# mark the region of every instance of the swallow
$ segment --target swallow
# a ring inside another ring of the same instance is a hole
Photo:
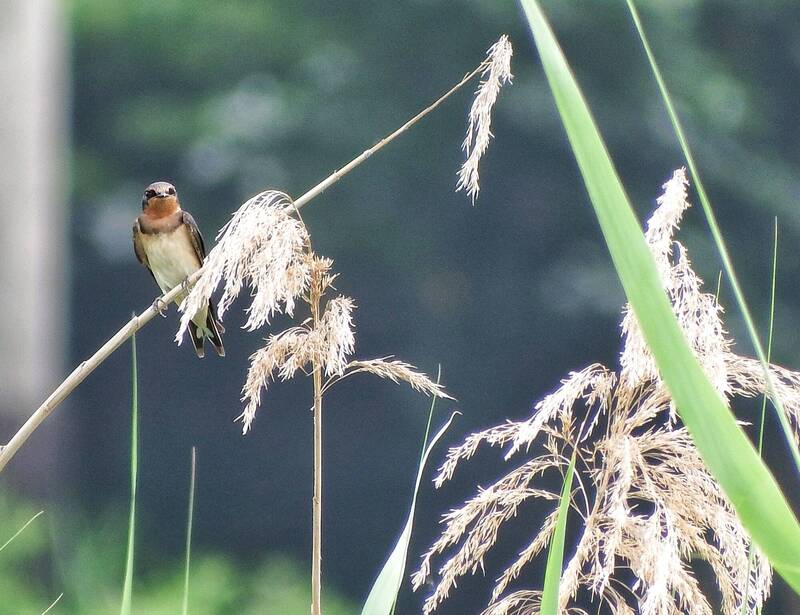
[[[175,187],[167,182],[159,181],[149,185],[144,192],[142,200],[142,212],[133,224],[133,244],[137,259],[148,269],[161,291],[165,293],[182,284],[186,278],[201,267],[206,254],[203,238],[195,221],[189,213],[182,210]],[[189,324],[192,342],[198,358],[204,357],[204,339],[208,339],[220,357],[225,355],[221,334],[224,329],[217,317],[213,303],[209,301],[206,307],[196,313]],[[183,291],[173,301],[179,305],[186,296],[187,291]]]

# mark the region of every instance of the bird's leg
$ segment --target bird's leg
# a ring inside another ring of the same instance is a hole
[[[180,286],[181,286],[181,289],[184,293],[189,291],[189,277],[187,276],[182,282]]]
[[[153,303],[153,306],[156,310],[163,318],[167,317],[168,304],[164,302],[161,296],[158,296]]]

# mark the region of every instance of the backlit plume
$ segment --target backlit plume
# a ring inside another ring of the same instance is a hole
[[[474,204],[480,189],[479,182],[479,165],[481,158],[487,149],[491,138],[491,113],[501,87],[512,80],[511,67],[512,47],[507,35],[503,36],[487,50],[487,57],[482,64],[481,81],[469,112],[467,134],[461,146],[467,157],[459,171],[456,191],[465,190]]]
[[[623,344],[619,374],[597,363],[568,375],[553,392],[536,404],[529,419],[503,424],[469,436],[462,445],[450,449],[434,483],[439,487],[484,444],[506,448],[506,461],[517,460],[514,468],[443,518],[444,529],[413,576],[414,588],[421,588],[433,577],[433,593],[425,600],[424,613],[430,614],[446,599],[460,577],[483,569],[484,558],[495,544],[505,523],[519,514],[521,505],[535,498],[547,508],[531,521],[531,538],[518,548],[515,558],[499,573],[485,615],[524,615],[538,613],[542,590],[525,586],[524,577],[532,561],[539,556],[540,569],[555,529],[560,492],[552,490],[552,478],[562,476],[571,456],[576,452],[576,488],[571,495],[572,508],[583,520],[577,533],[568,533],[559,598],[560,613],[584,613],[581,607],[622,615],[757,613],[769,593],[773,575],[766,559],[753,547],[753,562],[748,562],[751,544],[731,504],[706,468],[688,433],[674,411],[672,401],[639,330],[633,311],[626,306],[622,324]],[[702,292],[702,282],[693,271],[684,248],[673,236],[688,205],[686,172],[680,168],[668,182],[647,227],[646,237],[677,318],[701,364],[726,400],[767,393],[760,362],[735,354],[722,322],[722,309],[713,295]],[[800,405],[800,374],[774,365],[770,367],[796,435]],[[697,579],[698,563],[712,572],[717,591]],[[447,555],[433,573],[434,559],[442,553]]]
[[[274,314],[284,312],[292,316],[296,301],[307,289],[310,278],[310,264],[307,248],[310,236],[300,220],[294,216],[294,206],[289,196],[279,191],[269,190],[252,197],[239,208],[217,236],[217,243],[207,256],[202,275],[180,307],[182,313],[180,327],[175,340],[180,343],[192,317],[208,300],[224,279],[223,292],[218,305],[218,315],[222,319],[226,311],[245,285],[251,288],[252,299],[245,328],[252,331],[266,324]]]
[[[305,305],[310,316],[297,325],[269,335],[264,346],[250,356],[250,365],[242,393],[245,409],[240,417],[245,434],[251,427],[263,393],[274,380],[288,380],[299,373],[310,374],[317,370],[323,375],[323,393],[342,379],[358,373],[370,373],[397,383],[404,382],[425,395],[449,398],[442,387],[410,365],[387,358],[357,361],[351,359],[356,345],[353,315],[355,304],[351,298],[340,295],[330,297],[336,276],[332,271],[333,261],[313,253],[309,234],[290,197],[279,191],[266,191],[250,199],[237,210],[218,236],[218,243],[209,253],[201,276],[181,306],[181,326],[176,339],[180,341],[192,315],[203,305],[221,284],[223,289],[219,304],[220,319],[246,286],[252,297],[245,328],[252,331],[268,324],[273,314],[284,313],[292,317],[298,303]]]

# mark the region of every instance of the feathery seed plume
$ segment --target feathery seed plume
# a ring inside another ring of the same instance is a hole
[[[538,612],[542,592],[535,588],[515,588],[529,563],[545,551],[554,533],[559,495],[537,486],[543,475],[560,475],[575,452],[577,490],[571,495],[573,508],[581,514],[583,526],[571,540],[560,585],[559,608],[561,613],[584,613],[579,607],[588,600],[603,604],[613,615],[688,613],[695,615],[757,613],[769,593],[773,574],[765,557],[753,546],[753,566],[747,565],[751,543],[731,504],[705,466],[685,427],[681,424],[632,311],[626,305],[622,326],[623,342],[619,376],[598,363],[569,375],[556,390],[537,404],[528,420],[505,423],[472,435],[449,452],[434,482],[437,488],[452,477],[460,462],[473,456],[482,444],[507,447],[506,461],[535,449],[537,453],[443,517],[444,530],[423,558],[411,581],[419,589],[432,574],[434,557],[447,552],[447,559],[438,568],[433,593],[426,599],[423,611],[427,615],[446,599],[460,577],[478,571],[504,525],[531,498],[550,503],[548,513],[532,529],[532,537],[497,578],[485,615],[531,615]],[[767,394],[760,362],[735,354],[722,322],[722,310],[713,295],[702,292],[702,281],[693,271],[684,247],[673,236],[687,207],[685,170],[679,169],[667,184],[645,234],[683,333],[724,399]],[[796,434],[800,407],[800,374],[773,364],[770,368]],[[721,602],[712,606],[708,588],[696,577],[697,560],[710,566]]]
[[[487,50],[487,57],[482,66],[481,81],[468,115],[468,129],[461,147],[467,157],[459,171],[456,191],[465,190],[474,204],[480,189],[479,182],[479,161],[487,149],[491,138],[491,113],[502,85],[510,83],[513,77],[510,64],[513,51],[510,41],[505,34]]]
[[[376,359],[356,361],[351,361],[346,367],[348,376],[359,372],[370,373],[384,379],[388,379],[397,384],[404,381],[414,390],[429,396],[453,400],[453,398],[445,392],[443,386],[434,382],[426,375],[417,371],[414,366],[397,360],[388,361],[389,357]]]
[[[241,207],[221,232],[219,242],[209,255],[204,273],[182,306],[184,320],[225,280],[219,311],[221,316],[245,285],[250,286],[253,298],[246,327],[251,330],[264,325],[275,312],[285,312],[291,316],[297,300],[306,303],[313,316],[299,324],[267,338],[265,346],[250,356],[250,366],[241,392],[245,408],[239,417],[245,434],[251,429],[263,393],[276,379],[287,380],[302,372],[307,374],[318,370],[327,378],[322,393],[341,379],[360,372],[368,372],[397,382],[406,382],[413,388],[428,395],[449,398],[444,389],[408,364],[382,359],[363,361],[349,361],[356,345],[352,313],[356,305],[350,297],[340,296],[324,300],[337,276],[332,272],[333,260],[312,253],[309,235],[301,219],[292,215],[295,211],[290,198],[283,193],[270,191],[253,198]]]
[[[348,297],[340,296],[329,301],[320,322],[318,331],[321,357],[319,363],[324,365],[325,376],[341,375],[347,366],[347,359],[354,351],[355,340],[352,317],[352,312],[355,306],[354,301]]]
[[[247,311],[249,316],[244,328],[252,331],[267,323],[275,313],[282,312],[292,315],[297,298],[307,289],[310,278],[309,257],[307,251],[309,236],[304,224],[292,214],[295,208],[289,196],[279,191],[268,190],[253,197],[242,205],[218,234],[217,243],[207,256],[202,275],[181,305],[181,324],[175,340],[180,342],[191,318],[224,280],[223,292],[217,308],[221,319],[245,284],[251,288],[252,302]]]

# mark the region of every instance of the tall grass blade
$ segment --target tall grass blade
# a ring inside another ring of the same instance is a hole
[[[131,615],[134,554],[135,522],[136,494],[138,467],[138,376],[136,342],[135,332],[131,337],[132,359],[132,400],[131,409],[132,413],[131,428],[131,459],[130,463],[131,471],[131,492],[126,563],[121,607],[120,611],[121,615]]]
[[[570,503],[570,496],[576,460],[575,454],[573,454],[565,476],[561,494],[558,514],[555,531],[549,547],[540,610],[540,615],[557,615],[559,604],[559,589],[562,570],[567,517]]]
[[[0,553],[12,542],[32,523],[41,515],[45,512],[43,511],[39,511],[30,519],[13,535],[0,547]]]
[[[768,368],[769,359],[765,354],[750,311],[743,294],[725,243],[689,146],[680,120],[675,110],[664,80],[646,36],[637,10],[632,0],[626,0],[635,25],[657,83],[667,111],[690,170],[702,207],[726,273],[730,281],[736,301],[744,319],[749,336],[764,370],[765,377],[776,412],[795,464],[797,472],[800,473],[800,450],[794,436],[781,400],[776,391],[773,380]]]
[[[683,335],[660,281],[654,260],[647,246],[640,226],[578,85],[536,0],[521,0],[562,120],[618,275],[650,349],[680,414],[705,462],[735,508],[744,526],[779,573],[796,591],[800,593],[800,526],[771,474],[706,376]]]
[[[426,433],[423,452],[420,461],[410,509],[407,519],[399,538],[374,583],[362,609],[361,615],[389,615],[393,612],[399,590],[401,586],[405,570],[408,548],[411,536],[417,495],[426,463],[432,449],[449,427],[457,413],[455,411],[443,426],[434,436],[431,441],[427,443],[428,430],[426,428]],[[428,422],[429,429],[436,399],[434,397],[431,404]]]
[[[775,219],[771,286],[769,319],[768,330],[767,363],[771,362],[771,356],[773,339],[776,289],[777,267],[778,235],[778,222],[776,217]],[[762,404],[760,417],[758,443],[758,450],[760,456],[763,451],[763,441],[764,433],[767,396],[762,396]]]
[[[191,470],[187,528],[185,555],[185,567],[183,601],[182,614],[187,615],[188,613],[190,568],[193,516],[195,494],[196,474],[196,448],[193,445],[191,455]]]
[[[767,357],[767,363],[771,361],[772,344],[773,340],[775,305],[777,269],[778,233],[778,221],[775,217],[774,234],[771,287],[768,332]],[[762,398],[759,426],[758,443],[758,454],[762,457],[763,449],[763,441],[766,413],[767,396],[765,394]],[[755,555],[752,544],[750,544],[748,556],[747,571],[745,578],[749,580]],[[747,612],[748,604],[748,597],[749,583],[745,588],[744,596],[742,601],[741,610],[742,615]]]

